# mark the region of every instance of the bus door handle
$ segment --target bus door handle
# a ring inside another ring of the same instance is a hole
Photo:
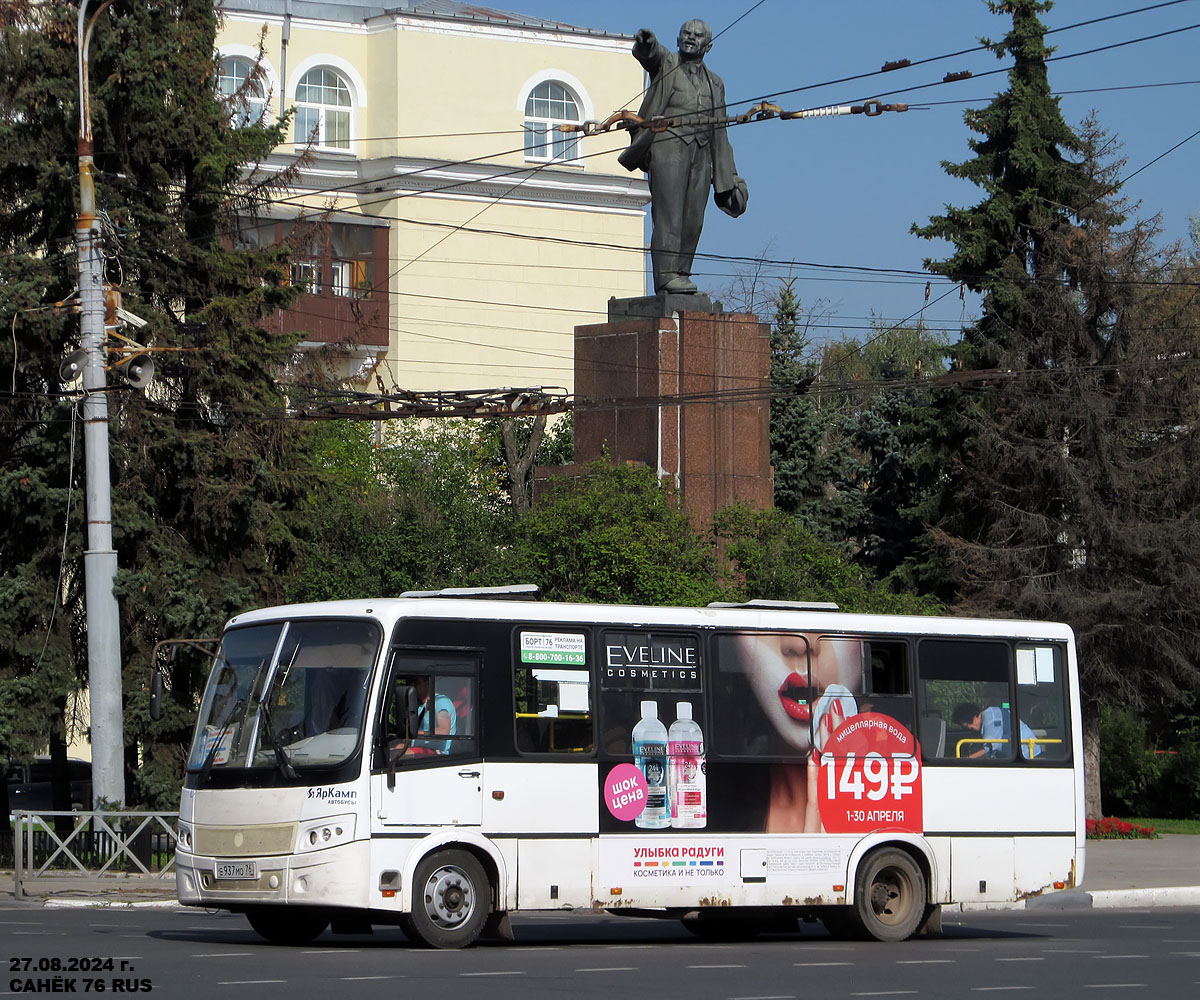
[[[457,772],[459,777],[466,778],[478,778],[481,776],[481,772],[473,770],[461,770]]]

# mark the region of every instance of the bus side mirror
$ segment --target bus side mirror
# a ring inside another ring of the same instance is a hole
[[[417,731],[418,725],[419,701],[415,687],[410,684],[404,686],[404,710],[400,720],[402,731],[395,746],[390,745],[386,747],[387,778],[387,786],[389,790],[394,790],[396,765],[408,750]],[[403,686],[397,681],[393,693],[394,703],[399,703],[399,689]]]
[[[149,714],[152,721],[160,721],[162,713],[163,676],[157,660],[158,645],[156,646],[152,658],[152,671],[149,690]],[[178,646],[172,644],[169,654],[169,663],[174,664],[178,650]]]
[[[406,730],[406,739],[411,740],[417,734],[418,728],[419,700],[415,686],[408,685],[406,689],[406,712],[405,716]]]
[[[150,681],[149,702],[149,715],[152,721],[159,721],[162,715],[161,702],[163,683],[161,672],[156,667],[152,673]]]

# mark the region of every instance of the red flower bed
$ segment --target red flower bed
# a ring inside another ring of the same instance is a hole
[[[1158,836],[1153,826],[1146,826],[1121,820],[1114,817],[1105,817],[1099,820],[1086,820],[1086,836],[1090,839],[1154,839]]]

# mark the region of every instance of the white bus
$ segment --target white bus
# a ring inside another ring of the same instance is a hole
[[[939,926],[941,904],[1012,901],[1079,885],[1085,870],[1084,784],[1076,652],[1070,628],[1053,623],[847,614],[827,606],[773,604],[679,608],[540,603],[499,588],[267,608],[229,621],[201,703],[180,806],[176,888],[182,904],[245,913],[256,932],[276,943],[306,943],[320,934],[398,924],[411,940],[443,949],[469,945],[482,933],[505,935],[513,911],[575,910],[678,919],[697,935],[746,935],[818,918],[835,934],[898,940]]]

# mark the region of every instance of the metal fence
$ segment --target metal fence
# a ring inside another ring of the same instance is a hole
[[[17,810],[12,813],[12,860],[17,898],[26,895],[28,887],[37,880],[65,876],[92,878],[133,874],[173,882],[178,813],[126,811],[36,812]]]

